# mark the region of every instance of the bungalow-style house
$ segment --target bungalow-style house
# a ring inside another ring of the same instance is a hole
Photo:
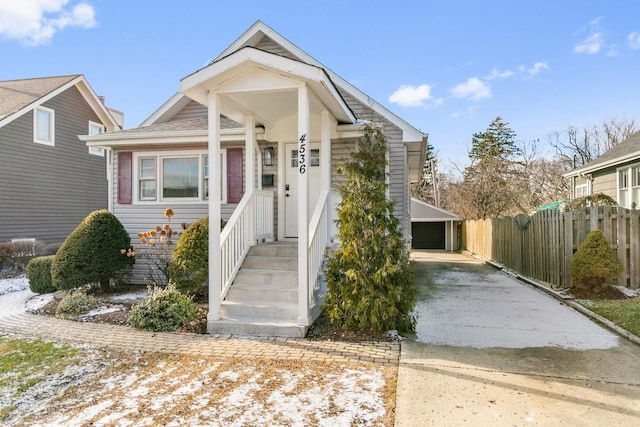
[[[388,196],[396,202],[394,215],[400,218],[408,246],[410,242],[410,180],[418,180],[424,159],[426,136],[373,100],[259,20],[208,65],[181,80],[178,92],[135,129],[82,137],[89,146],[111,150],[113,166],[111,180],[114,198],[110,207],[135,239],[136,233],[166,222],[163,213],[167,206],[174,211],[173,223],[191,222],[209,214],[209,332],[283,336],[302,336],[319,312],[321,301],[321,269],[326,249],[336,234],[334,224],[339,198],[335,188],[339,178],[336,165],[358,149],[363,137],[363,125],[366,120],[383,126],[388,142]],[[221,219],[229,220],[221,233],[219,224]]]
[[[621,207],[630,208],[638,208],[640,204],[640,132],[636,132],[626,139],[592,161],[565,174],[566,178],[570,179],[573,198],[585,196],[597,193],[603,193],[613,198]]]
[[[108,199],[107,176],[107,158],[103,149],[88,146],[78,139],[78,135],[93,134],[122,129],[122,113],[107,108],[91,87],[82,74],[6,81],[0,81],[0,242],[22,239],[29,241],[36,239],[49,243],[61,243],[92,210],[107,208]]]
[[[411,214],[412,248],[417,249],[446,250],[452,252],[458,250],[458,226],[462,218],[450,212],[415,198],[411,198]]]

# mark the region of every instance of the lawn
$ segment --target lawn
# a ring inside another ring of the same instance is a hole
[[[637,297],[624,300],[593,300],[585,304],[590,310],[606,318],[636,336],[640,336],[640,297]]]
[[[315,361],[228,358],[220,359],[191,355],[123,351],[85,346],[69,346],[35,340],[0,337],[0,425],[290,425],[294,426],[319,425],[333,426],[370,425],[392,426],[394,422],[396,367],[380,367],[362,363],[327,363]]]

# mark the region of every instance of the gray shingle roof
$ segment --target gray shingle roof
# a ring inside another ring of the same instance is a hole
[[[158,133],[190,131],[206,131],[208,128],[208,119],[204,117],[202,118],[186,119],[160,123],[109,133],[109,135],[116,135],[125,136],[130,135]],[[221,129],[239,128],[243,126],[225,116],[221,116]]]
[[[5,81],[0,81],[0,120],[16,112],[50,93],[81,75],[70,75],[68,76],[61,76]]]
[[[637,152],[640,159],[640,131],[633,134],[625,140],[616,145],[595,159],[576,169],[573,171],[580,171],[584,169],[591,171],[598,170],[604,167],[614,166],[616,163],[616,159],[620,159],[620,163],[627,162]]]

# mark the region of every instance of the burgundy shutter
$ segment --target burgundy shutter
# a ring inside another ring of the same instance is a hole
[[[243,148],[227,148],[227,203],[238,203],[242,199],[243,193]]]
[[[132,152],[120,152],[118,155],[118,193],[117,202],[121,204],[132,204]]]

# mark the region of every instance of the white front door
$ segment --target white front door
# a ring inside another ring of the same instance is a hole
[[[298,237],[298,156],[298,143],[286,143],[285,149],[285,237],[290,238]],[[320,157],[319,155],[320,143],[310,143],[310,156],[308,161],[309,169],[309,195],[308,199],[309,203],[309,217],[313,213],[320,191]]]

